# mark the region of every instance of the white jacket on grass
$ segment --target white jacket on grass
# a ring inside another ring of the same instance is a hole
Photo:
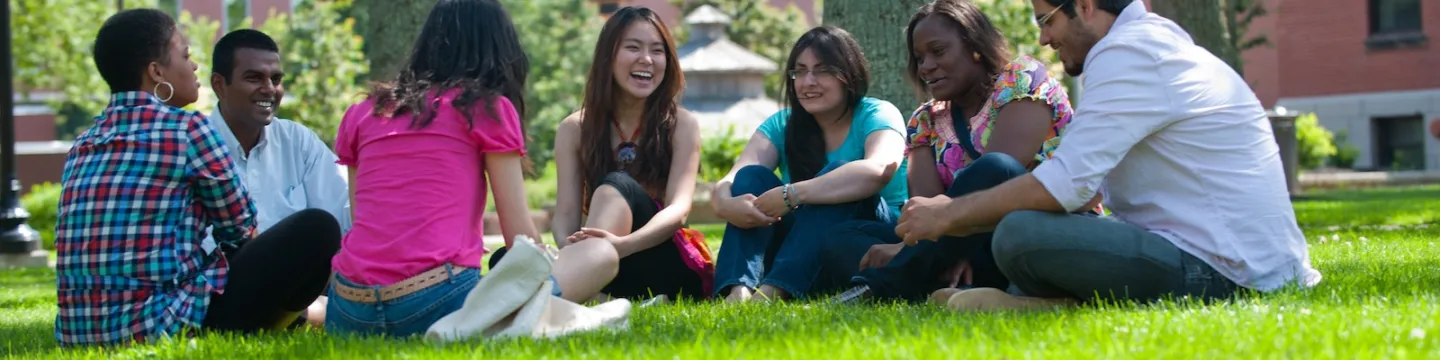
[[[613,300],[593,307],[587,307],[552,295],[553,283],[549,281],[554,255],[542,249],[527,237],[521,236],[515,239],[511,249],[479,282],[467,295],[463,307],[441,318],[428,329],[426,338],[446,342],[478,338],[528,337],[537,338],[553,338],[576,332],[605,328],[628,330],[628,318],[632,303],[624,299]]]

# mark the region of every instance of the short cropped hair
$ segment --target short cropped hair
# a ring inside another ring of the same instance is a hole
[[[252,29],[239,29],[231,32],[222,37],[214,46],[211,69],[214,73],[219,74],[224,78],[227,84],[231,83],[231,78],[235,65],[235,53],[241,49],[252,49],[279,53],[278,44],[268,35],[260,31]]]
[[[154,9],[129,9],[117,13],[105,21],[96,36],[92,51],[97,70],[110,88],[112,93],[141,90],[145,70],[151,62],[158,62],[168,66],[169,60],[170,42],[177,28],[174,19],[162,11]]]

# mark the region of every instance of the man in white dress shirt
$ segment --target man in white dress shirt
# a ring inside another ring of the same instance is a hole
[[[217,110],[209,115],[210,120],[225,142],[237,171],[257,208],[259,231],[263,231],[299,211],[312,208],[324,210],[337,218],[343,235],[351,227],[347,181],[336,164],[337,156],[313,131],[295,122],[276,118],[275,113],[284,95],[284,75],[278,45],[267,34],[251,29],[242,29],[227,34],[217,42],[212,59],[211,86],[219,100]],[[312,325],[322,326],[325,299],[323,295],[305,315]]]
[[[959,236],[994,228],[994,255],[1000,268],[1024,297],[995,289],[943,290],[931,297],[957,310],[1045,308],[1101,300],[1151,301],[1168,298],[1224,299],[1244,289],[1266,292],[1292,286],[1311,287],[1322,278],[1310,265],[1306,241],[1296,222],[1277,147],[1264,109],[1248,85],[1225,63],[1198,45],[1173,22],[1148,11],[1141,0],[1032,0],[1042,43],[1056,49],[1068,74],[1083,77],[1084,92],[1062,144],[1050,159],[1030,173],[988,190],[953,199],[943,196],[909,201],[896,231],[908,243],[948,235]],[[1113,219],[1069,214],[1101,194]]]

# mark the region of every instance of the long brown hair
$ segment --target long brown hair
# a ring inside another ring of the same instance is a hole
[[[583,202],[582,209],[588,209],[590,196],[607,173],[618,170],[626,170],[655,197],[662,193],[669,176],[673,146],[672,136],[678,107],[675,101],[685,85],[673,38],[667,27],[656,13],[645,7],[625,7],[614,13],[603,26],[594,50],[594,58],[588,73],[582,110],[581,143]],[[656,89],[645,101],[641,134],[636,140],[638,161],[631,164],[629,169],[620,169],[615,157],[615,148],[611,144],[612,124],[616,115],[616,94],[624,91],[616,82],[613,65],[624,32],[629,25],[637,21],[647,21],[656,28],[664,41],[666,66],[663,79]]]
[[[411,127],[416,129],[428,126],[437,114],[440,102],[432,100],[450,90],[461,90],[451,106],[466,117],[469,126],[473,127],[472,105],[477,101],[484,101],[489,115],[494,116],[493,101],[498,95],[507,98],[521,117],[521,131],[525,134],[525,111],[524,90],[529,70],[529,61],[507,12],[499,3],[492,0],[441,0],[432,8],[407,61],[398,73],[394,82],[374,84],[370,97],[375,101],[374,115],[383,116],[413,115]]]
[[[1007,40],[980,9],[977,5],[967,0],[936,0],[921,7],[912,17],[905,31],[907,52],[914,51],[914,30],[920,21],[932,15],[948,20],[955,29],[967,49],[979,54],[982,67],[987,71],[986,78],[1000,73],[1011,60]],[[908,56],[905,76],[920,97],[924,98],[928,97],[928,90],[923,81],[919,80],[918,57]],[[995,84],[988,80],[979,85],[988,91]]]

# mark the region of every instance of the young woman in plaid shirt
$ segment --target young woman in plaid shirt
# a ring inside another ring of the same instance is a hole
[[[62,346],[120,344],[149,341],[199,328],[246,331],[281,328],[290,324],[323,291],[329,271],[329,258],[339,249],[339,223],[325,211],[313,209],[298,212],[256,237],[255,209],[218,134],[204,115],[180,108],[198,99],[197,65],[190,59],[188,42],[171,17],[154,9],[136,9],[119,12],[104,23],[95,40],[94,57],[98,70],[111,89],[110,103],[95,119],[95,124],[77,137],[64,165],[56,235],[58,311],[54,333]],[[205,241],[207,227],[212,227],[214,241]]]

